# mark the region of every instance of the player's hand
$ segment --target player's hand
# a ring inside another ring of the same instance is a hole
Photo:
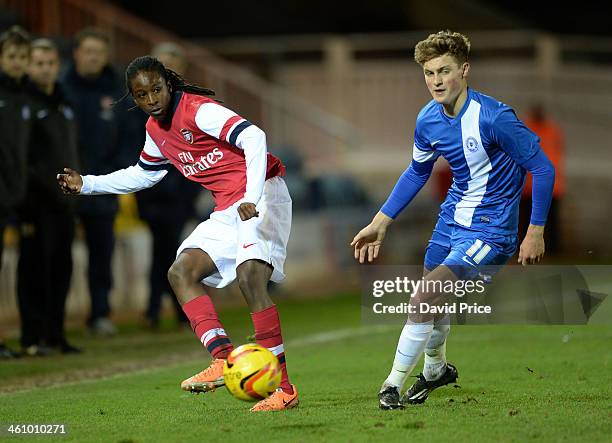
[[[368,262],[371,262],[377,258],[385,236],[388,225],[392,222],[391,218],[379,212],[370,224],[361,230],[354,238],[350,244],[350,246],[354,247],[354,258],[361,263],[364,263],[367,257]]]
[[[527,233],[520,247],[518,261],[522,265],[534,264],[540,262],[545,252],[545,245],[543,236],[544,226],[530,225],[529,226]]]
[[[57,174],[57,179],[59,186],[64,193],[65,194],[79,194],[82,188],[83,184],[81,175],[77,172],[69,168],[64,168],[64,174]]]
[[[242,221],[245,221],[250,219],[254,217],[258,217],[259,213],[256,209],[256,205],[252,203],[245,202],[240,205],[239,206],[237,210],[239,214]]]

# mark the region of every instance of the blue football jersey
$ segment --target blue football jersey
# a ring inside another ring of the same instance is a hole
[[[441,215],[445,221],[473,230],[503,234],[515,234],[518,229],[518,206],[527,171],[521,165],[534,156],[540,148],[538,136],[525,126],[510,107],[490,97],[468,88],[468,96],[460,113],[452,119],[444,113],[442,105],[432,100],[420,112],[417,118],[414,141],[413,162],[423,163],[434,162],[440,155],[448,161],[453,174],[453,182],[441,207]]]

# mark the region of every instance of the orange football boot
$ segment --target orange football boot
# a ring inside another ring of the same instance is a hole
[[[223,372],[225,359],[214,359],[209,366],[209,367],[189,378],[185,380],[181,383],[181,389],[191,392],[196,393],[212,391],[219,387],[224,386],[224,381]]]
[[[293,408],[298,406],[298,393],[295,385],[291,385],[293,389],[293,394],[286,394],[280,387],[270,396],[260,401],[250,409],[251,412],[272,411],[279,411]]]

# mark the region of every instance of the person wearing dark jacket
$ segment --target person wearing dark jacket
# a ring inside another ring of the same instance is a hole
[[[78,128],[78,150],[81,167],[95,174],[104,174],[126,166],[121,160],[124,156],[123,151],[122,117],[114,106],[123,94],[121,80],[109,64],[110,41],[107,35],[98,29],[86,28],[76,35],[76,44],[73,54],[74,60],[62,77],[61,83],[65,90],[68,100],[73,104]],[[77,213],[84,229],[89,256],[88,276],[91,301],[91,311],[88,321],[88,326],[95,335],[104,336],[115,335],[116,329],[110,318],[109,296],[112,285],[111,262],[115,238],[113,229],[114,221],[118,208],[117,196],[107,195],[97,199],[82,199],[77,202]]]
[[[28,89],[32,110],[32,123],[28,157],[28,176],[26,197],[19,210],[21,225],[20,258],[17,275],[19,308],[22,321],[21,345],[26,349],[33,345],[45,345],[51,348],[58,348],[61,353],[77,353],[81,351],[67,342],[64,330],[65,304],[69,289],[72,272],[72,243],[74,235],[74,200],[67,198],[55,186],[55,176],[65,165],[77,162],[77,138],[73,111],[67,102],[60,86],[56,81],[60,64],[59,55],[54,43],[47,39],[39,39],[32,42]]]
[[[29,35],[19,27],[12,27],[0,36],[0,268],[2,259],[4,229],[10,220],[14,217],[16,208],[21,202],[25,196],[27,173],[27,149],[30,130],[30,109],[24,89],[24,79],[29,60],[30,46]],[[0,339],[0,358],[11,358],[17,355],[12,351]],[[39,349],[33,349],[38,355]]]
[[[15,208],[24,198],[26,185],[27,151],[28,139],[30,132],[30,108],[24,88],[25,80],[25,75],[29,60],[30,46],[29,37],[25,31],[18,27],[14,27],[4,32],[0,37],[0,209],[0,238],[9,219],[14,213]],[[2,244],[0,240],[0,261],[2,254]]]

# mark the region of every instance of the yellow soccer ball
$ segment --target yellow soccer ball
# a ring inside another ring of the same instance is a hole
[[[258,344],[245,344],[232,351],[225,362],[223,373],[226,387],[235,398],[246,401],[257,401],[266,398],[277,389],[281,381],[281,368],[277,357],[269,350]]]

